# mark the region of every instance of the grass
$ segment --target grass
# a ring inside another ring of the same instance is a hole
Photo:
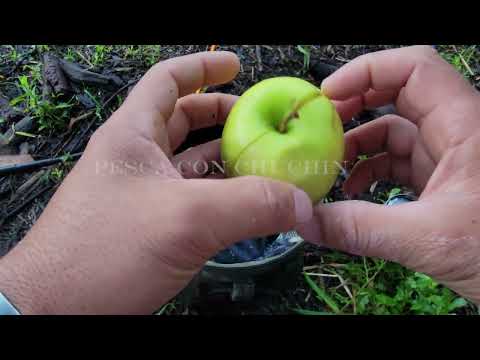
[[[35,45],[36,48],[38,52],[42,53],[47,52],[51,50],[51,47],[48,45]]]
[[[397,264],[378,259],[373,259],[362,257],[353,257],[337,252],[333,252],[323,256],[321,264],[308,268],[308,272],[304,273],[306,284],[317,301],[313,309],[294,309],[295,312],[306,315],[341,314],[347,314],[364,315],[368,314],[383,315],[405,314],[420,315],[441,315],[471,312],[476,311],[474,306],[448,289],[438,284],[426,275],[408,270]]]
[[[31,116],[35,119],[38,125],[38,131],[48,130],[53,131],[62,130],[65,126],[68,120],[70,113],[69,109],[74,105],[69,102],[59,101],[54,98],[52,101],[43,99],[40,86],[42,78],[42,63],[32,61],[22,67],[23,75],[18,76],[16,83],[18,89],[21,94],[10,101],[10,105]]]
[[[66,51],[63,56],[63,58],[67,61],[73,62],[77,62],[81,59],[77,52],[77,51],[70,47],[69,46],[66,50]]]
[[[339,314],[342,312],[341,311],[337,303],[328,295],[326,290],[319,286],[317,284],[310,276],[312,276],[307,273],[304,273],[305,279],[310,288],[313,290],[316,295],[317,299],[324,302],[335,314]]]
[[[44,100],[41,93],[42,65],[40,61],[35,62],[31,61],[22,67],[22,74],[16,80],[16,85],[20,92],[18,96],[11,100],[11,105],[17,109],[33,117],[37,123],[37,132],[63,132],[67,127],[70,119],[75,116],[71,113],[78,101],[74,96],[68,100],[59,100],[63,97],[59,95],[51,100]],[[90,45],[82,47],[66,47],[60,51],[60,55],[66,60],[83,64],[93,71],[105,66],[112,54],[128,59],[134,59],[140,61],[147,67],[154,65],[161,58],[162,46],[158,45],[136,45],[124,46],[102,45]],[[101,97],[102,93],[99,89],[94,89],[86,87],[83,92],[95,103],[95,113],[100,122],[104,120]],[[8,45],[8,61],[15,63],[19,60],[20,56],[15,46]],[[40,53],[59,50],[52,46],[46,45],[35,45],[36,50]],[[119,107],[123,101],[123,96],[117,95],[116,102]]]
[[[10,45],[7,46],[10,48],[10,61],[15,62],[18,60],[19,56],[19,55],[15,47]]]
[[[103,107],[100,99],[98,95],[94,95],[91,93],[95,91],[93,89],[89,90],[90,89],[84,89],[84,93],[90,98],[95,105],[95,114],[99,120],[102,120],[103,119],[102,114]]]
[[[56,167],[52,169],[50,173],[50,177],[56,182],[58,182],[62,180],[64,176],[64,172],[62,168],[58,167]]]
[[[147,66],[151,66],[158,62],[161,57],[162,49],[162,45],[131,45],[129,46],[121,46],[117,51],[127,59],[131,59],[138,60],[142,62]]]
[[[18,87],[22,94],[11,100],[10,105],[18,108],[20,105],[20,110],[32,116],[38,122],[38,131],[49,130],[54,131],[63,129],[66,125],[68,121],[70,113],[69,109],[74,105],[71,102],[43,100],[38,86],[40,79],[39,68],[35,66],[30,68],[30,76],[24,75],[19,76],[18,81]]]
[[[309,45],[297,45],[297,50],[303,54],[304,58],[303,70],[306,71],[309,69],[310,65],[311,52],[310,47]]]
[[[72,160],[71,154],[70,153],[66,153],[66,154],[62,156],[62,162],[49,170],[48,174],[47,172],[47,177],[51,180],[56,183],[60,183],[66,176],[73,167],[75,164]]]
[[[111,50],[111,46],[101,45],[95,45],[94,48],[91,58],[91,62],[95,67],[103,64],[105,61],[110,50]]]
[[[461,73],[468,78],[474,75],[470,64],[480,55],[478,52],[478,45],[463,46],[461,45],[443,45],[438,48],[439,52],[442,57],[451,64]]]

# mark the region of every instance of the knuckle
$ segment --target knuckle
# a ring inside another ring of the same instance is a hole
[[[281,205],[276,197],[270,184],[263,180],[262,179],[259,183],[259,188],[260,186],[262,196],[263,204],[270,210],[272,214],[276,214],[280,209],[281,211]]]
[[[362,220],[358,219],[357,212],[349,210],[349,213],[344,217],[339,219],[340,224],[339,228],[341,233],[340,236],[344,244],[346,251],[355,255],[363,255],[368,254],[371,247],[369,241],[369,237],[363,237],[361,231],[359,222]]]
[[[389,251],[386,249],[385,238],[381,236],[381,232],[371,228],[365,221],[363,214],[363,210],[356,206],[357,201],[351,201],[351,206],[344,207],[340,217],[336,211],[331,212],[329,216],[324,217],[319,229],[324,232],[325,243],[329,243],[350,254],[360,256],[380,256],[384,257]],[[331,205],[334,209],[338,205]]]
[[[293,201],[289,201],[288,196],[289,196],[288,192],[282,190],[282,184],[263,178],[256,178],[260,203],[261,207],[266,210],[266,214],[272,221],[272,223],[276,223],[287,228],[291,225],[293,225],[293,216],[289,215],[293,213]]]
[[[161,60],[156,63],[150,67],[144,77],[147,77],[152,76],[156,74],[165,72],[166,70],[170,65],[172,61],[172,59],[164,59],[166,60]]]
[[[419,62],[427,66],[431,65],[433,63],[437,63],[443,61],[443,60],[436,49],[431,46],[425,45],[421,45],[418,50],[419,58]]]
[[[387,123],[388,126],[399,124],[399,125],[403,125],[405,123],[405,119],[400,116],[396,114],[386,114],[388,115],[384,115],[377,120]]]
[[[438,52],[433,46],[427,45],[418,45],[416,48],[418,49],[419,53],[424,55],[427,56],[435,56],[439,53]]]
[[[433,46],[427,45],[416,45],[405,49],[405,50],[410,52],[413,56],[415,58],[421,61],[425,61],[434,59],[434,58],[438,57],[438,52]]]

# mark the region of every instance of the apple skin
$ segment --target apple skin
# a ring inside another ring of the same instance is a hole
[[[310,197],[313,203],[321,201],[333,186],[338,176],[344,156],[344,133],[341,120],[333,104],[326,96],[322,95],[317,87],[305,80],[292,77],[275,77],[260,82],[249,89],[241,96],[232,109],[226,121],[222,135],[221,154],[227,177],[253,175],[262,176],[290,183],[304,190]],[[279,123],[294,111],[296,104],[307,98],[313,98],[298,109],[295,117],[288,122],[283,133],[279,130]]]

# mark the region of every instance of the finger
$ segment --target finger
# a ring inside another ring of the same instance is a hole
[[[353,169],[348,179],[344,182],[343,187],[345,193],[351,196],[359,194],[368,189],[375,181],[384,180],[393,180],[405,186],[411,186],[411,175],[412,171],[410,157],[395,157],[388,153],[383,153],[357,163]]]
[[[354,117],[364,110],[367,109],[373,109],[388,104],[394,100],[395,100],[397,92],[388,90],[386,91],[376,91],[370,88],[365,94],[354,96],[346,100],[341,101],[333,100],[333,101],[342,120],[345,123],[349,122]]]
[[[349,99],[341,101],[331,101],[333,102],[338,113],[344,124],[350,122],[357,114],[361,112],[362,108],[362,101],[360,96],[356,96]]]
[[[446,89],[445,83],[440,81],[448,79],[453,80],[458,84],[458,74],[437,55],[435,50],[428,46],[416,46],[404,48],[381,51],[360,56],[341,68],[322,83],[322,89],[331,99],[342,100],[365,94],[371,89],[378,91],[391,91],[398,93],[405,87],[409,91],[401,95],[413,100],[402,115],[412,120],[416,120],[420,115],[425,113],[438,103],[438,94],[443,101],[446,93],[455,94],[449,90],[443,90],[439,93],[430,90],[435,87]],[[428,83],[420,83],[430,72],[425,65],[430,65],[439,77],[432,77]]]
[[[396,157],[408,157],[411,153],[418,135],[418,130],[416,126],[407,120],[397,115],[390,114],[381,117],[347,132],[345,136],[345,159],[349,164],[353,164],[360,155],[374,155],[380,153],[387,152]]]
[[[239,71],[239,60],[235,54],[227,52],[205,52],[171,59],[161,62],[151,68],[130,93],[127,99],[119,110],[117,115],[112,117],[115,122],[123,122],[122,129],[129,129],[132,135],[140,135],[145,138],[152,139],[170,156],[171,151],[169,141],[169,136],[166,129],[166,123],[173,112],[178,98],[187,95],[204,86],[221,84],[232,80]]]
[[[237,100],[238,96],[216,93],[210,94],[199,94],[189,95],[178,100],[173,113],[167,123],[167,128],[170,144],[173,150],[177,149],[185,140],[190,131],[213,126],[224,123],[231,109]]]
[[[176,103],[177,99],[192,93],[197,89],[202,87],[222,84],[231,80],[236,76],[239,70],[239,60],[235,54],[228,52],[218,51],[220,52],[204,52],[170,59],[159,63],[150,69],[131,92],[126,104],[130,110],[147,111],[159,113],[165,121],[170,117]]]
[[[370,89],[361,96],[362,102],[362,109],[360,110],[377,108],[394,102],[398,94],[398,90],[378,90]]]
[[[426,135],[426,148],[430,149],[431,157],[438,161],[445,150],[465,140],[477,127],[478,96],[468,82],[450,65],[439,56],[434,49],[428,46],[416,46],[384,51],[364,55],[345,65],[323,82],[322,89],[326,95],[335,100],[344,100],[357,96],[361,96],[370,90],[399,92],[395,104],[400,115],[416,123]]]
[[[364,190],[375,181],[383,179],[393,179],[405,185],[411,185],[419,193],[423,190],[435,168],[436,164],[431,158],[426,150],[422,140],[418,135],[418,130],[416,126],[407,120],[397,115],[389,114],[347,132],[345,139],[345,160],[348,165],[354,165],[359,155],[373,155],[387,153],[389,154],[362,161],[355,166],[349,177],[344,184],[344,190],[351,195]],[[411,167],[415,163],[415,170]]]
[[[218,139],[213,141],[193,147],[173,157],[172,163],[179,173],[185,178],[202,178],[211,174],[212,170],[215,173],[221,173],[223,169],[221,161],[220,148],[220,139]]]
[[[317,205],[314,209],[314,215],[310,222],[297,226],[297,232],[307,241],[319,245],[343,251],[354,255],[376,257],[398,262],[405,263],[409,252],[415,250],[414,243],[418,237],[415,233],[419,219],[421,204],[415,203],[399,205],[392,207],[361,201],[342,201],[326,204]]]
[[[270,235],[293,229],[297,223],[307,222],[312,216],[312,203],[306,193],[286,183],[270,180],[266,178],[249,176],[222,180],[204,180],[192,181],[192,186],[198,186],[198,190],[193,193],[201,195],[200,207],[210,211],[202,211],[198,216],[202,217],[202,221],[210,226],[216,249],[220,250],[240,241],[255,237]]]

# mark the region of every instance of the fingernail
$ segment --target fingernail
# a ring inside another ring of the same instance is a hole
[[[310,220],[313,216],[313,209],[311,200],[307,194],[303,191],[299,189],[294,189],[294,200],[296,220],[297,224],[304,223]]]
[[[329,98],[329,95],[327,90],[327,86],[330,78],[331,78],[332,74],[331,74],[325,78],[321,83],[320,85],[320,89],[324,96],[327,96],[325,97]]]

